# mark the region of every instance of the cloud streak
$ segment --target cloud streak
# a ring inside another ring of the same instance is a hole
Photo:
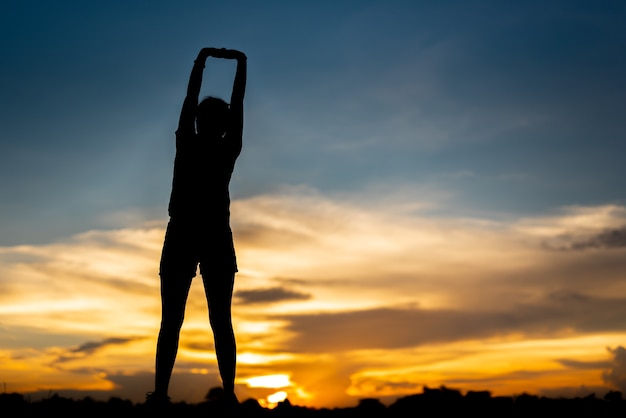
[[[515,306],[506,311],[434,310],[381,308],[350,312],[287,316],[279,318],[288,322],[287,331],[295,335],[284,349],[299,352],[330,352],[366,349],[389,349],[413,347],[429,344],[444,343],[486,339],[504,339],[515,336],[531,339],[558,338],[565,335],[590,333],[621,332],[626,328],[626,298],[616,299],[605,299],[586,297],[579,295],[548,295],[538,303]]]
[[[137,337],[124,338],[116,337],[111,337],[100,341],[94,341],[83,343],[78,347],[68,350],[63,354],[59,355],[59,356],[54,363],[65,363],[74,360],[78,358],[83,359],[90,356],[103,349],[110,347],[126,345],[143,338]]]
[[[284,301],[298,301],[310,299],[312,295],[280,287],[274,287],[270,288],[245,290],[239,291],[235,293],[234,297],[238,299],[244,304],[253,304],[276,303]]]
[[[560,250],[568,250],[572,251],[592,249],[609,249],[613,248],[617,249],[626,247],[626,226],[614,229],[607,229],[595,235],[585,238],[578,237],[570,235],[564,235],[557,237],[554,244],[547,243],[548,248]]]

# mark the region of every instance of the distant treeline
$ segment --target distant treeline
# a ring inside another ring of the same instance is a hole
[[[368,417],[388,418],[473,416],[480,417],[540,417],[544,416],[581,417],[626,417],[626,402],[622,398],[621,392],[611,391],[601,398],[592,395],[582,398],[550,398],[524,394],[512,397],[493,397],[489,391],[469,391],[464,395],[459,391],[442,386],[436,389],[425,387],[423,393],[400,398],[388,406],[375,399],[362,399],[357,406],[346,408],[310,408],[293,405],[286,399],[273,409],[262,408],[254,398],[243,401],[235,411],[226,411],[220,400],[216,399],[196,404],[176,403],[155,410],[146,405],[115,397],[105,401],[98,401],[88,397],[78,400],[62,397],[55,394],[39,401],[29,401],[21,393],[0,393],[0,418],[39,418],[43,417],[88,418],[131,418],[171,416],[179,418],[214,417],[232,416],[238,418],[273,417],[352,418]]]

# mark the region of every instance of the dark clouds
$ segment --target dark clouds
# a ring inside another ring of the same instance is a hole
[[[612,364],[607,361],[581,361],[569,359],[558,359],[557,362],[566,367],[576,369],[603,369],[608,367]]]
[[[71,350],[72,353],[81,353],[90,354],[97,350],[106,346],[115,345],[125,344],[136,339],[137,338],[108,338],[104,340],[95,342],[87,342],[81,345],[75,349]]]
[[[301,300],[306,300],[311,298],[310,294],[303,293],[291,290],[281,287],[274,287],[270,288],[246,290],[237,291],[234,296],[243,304],[251,304],[274,303],[286,301]]]
[[[621,248],[626,247],[626,225],[623,228],[606,231],[596,237],[591,243],[602,247],[611,248]]]
[[[544,246],[549,249],[564,251],[578,251],[592,249],[597,249],[601,250],[606,249],[626,248],[626,225],[620,227],[607,229],[591,236],[580,236],[580,234],[570,233],[572,234],[562,234],[544,242]]]
[[[501,337],[515,334],[541,338],[553,338],[573,332],[578,333],[620,331],[626,330],[626,299],[616,299],[600,298],[568,292],[558,292],[545,295],[540,301],[533,303],[512,305],[510,309],[495,311],[436,309],[429,310],[415,309],[381,308],[347,312],[298,315],[279,317],[288,322],[286,330],[294,335],[287,349],[299,352],[332,352],[362,349],[388,349],[403,348],[428,344]]]
[[[135,341],[143,339],[145,337],[130,337],[124,338],[116,337],[112,337],[99,341],[87,342],[75,348],[66,350],[63,354],[59,355],[55,362],[56,363],[61,363],[89,356],[106,347],[124,345],[128,344]]]

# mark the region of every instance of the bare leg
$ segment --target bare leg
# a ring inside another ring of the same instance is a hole
[[[234,272],[217,274],[211,279],[203,275],[203,280],[205,292],[209,309],[209,317],[214,336],[215,346],[218,365],[226,397],[234,396],[234,385],[236,366],[236,343],[232,324],[231,311],[231,307],[234,279]]]
[[[161,278],[161,287],[162,317],[160,330],[157,343],[155,372],[155,394],[162,396],[167,396],[169,384],[173,369],[178,349],[179,337],[184,317],[185,307],[192,279],[190,278],[181,280],[171,277]]]

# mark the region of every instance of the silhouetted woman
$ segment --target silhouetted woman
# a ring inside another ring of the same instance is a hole
[[[234,390],[236,359],[236,346],[231,319],[231,302],[235,275],[237,267],[230,222],[230,209],[229,184],[236,160],[242,148],[243,116],[243,103],[246,80],[246,56],[241,51],[203,47],[195,61],[191,74],[176,133],[176,152],[172,188],[169,205],[170,219],[166,231],[160,266],[162,317],[156,352],[155,390],[147,395],[147,402],[157,404],[169,402],[168,388],[178,348],[179,336],[191,282],[199,264],[209,310],[209,319],[213,332],[218,365],[226,398],[233,403],[237,402]],[[210,96],[198,103],[205,63],[208,57],[237,60],[237,66],[230,104]]]

